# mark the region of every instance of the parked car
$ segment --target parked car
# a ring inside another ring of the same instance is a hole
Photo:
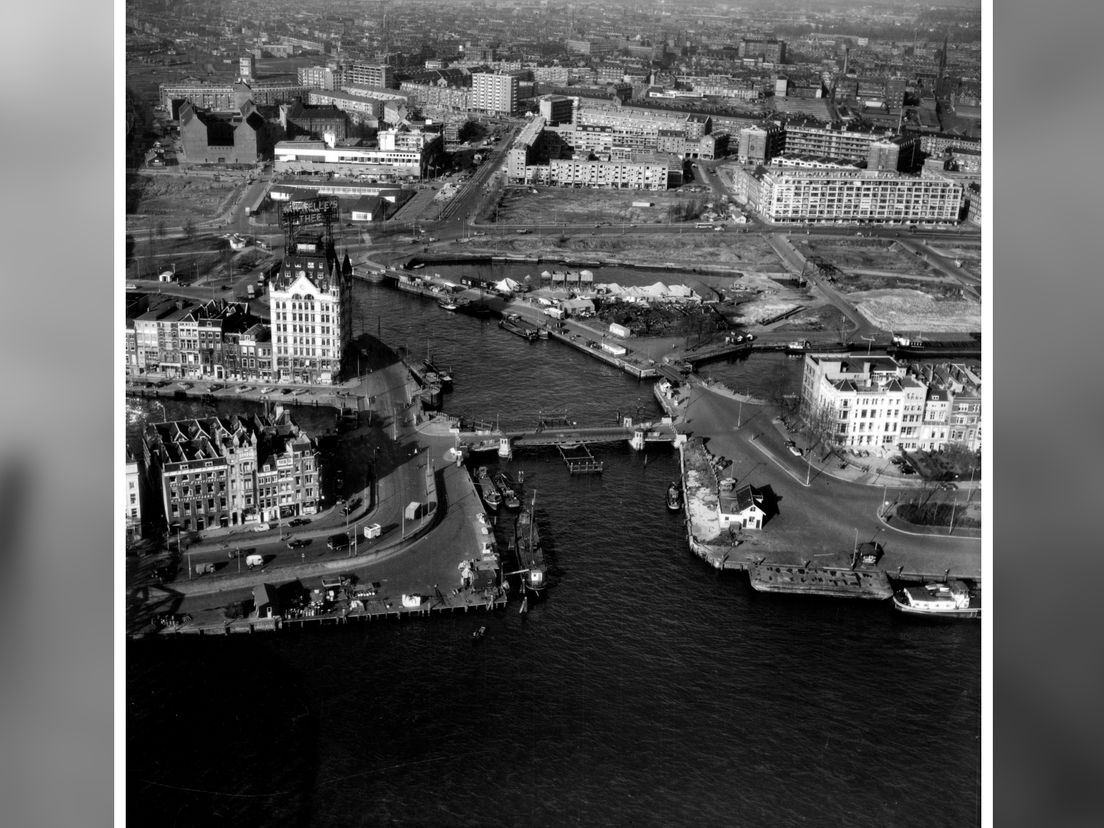
[[[268,523],[258,523],[252,527],[252,531],[257,532],[262,532],[267,531],[271,528]]]
[[[288,548],[293,549],[298,549],[307,546],[311,542],[307,539],[299,538],[292,538],[287,543]]]
[[[791,440],[786,440],[786,446],[792,454],[799,457],[803,456],[803,450],[795,444],[795,442]]]
[[[291,519],[288,523],[288,525],[294,527],[310,524],[312,519],[301,517]]]

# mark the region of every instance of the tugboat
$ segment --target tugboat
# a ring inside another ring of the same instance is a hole
[[[668,510],[675,512],[679,511],[682,507],[682,499],[683,501],[682,490],[679,481],[672,481],[666,492],[666,502]]]
[[[953,580],[945,584],[932,583],[917,587],[906,587],[893,594],[893,603],[896,610],[910,615],[943,618],[977,619],[981,618],[981,599],[977,591],[971,591],[963,581]]]

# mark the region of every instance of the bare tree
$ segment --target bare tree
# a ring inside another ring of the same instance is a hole
[[[810,448],[814,448],[820,444],[830,448],[836,444],[837,424],[835,408],[828,403],[822,402],[806,415],[806,428],[814,442]]]

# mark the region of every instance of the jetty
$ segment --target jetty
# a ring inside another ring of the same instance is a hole
[[[571,474],[603,473],[604,462],[594,457],[594,456],[585,443],[557,443],[556,446],[562,459]]]

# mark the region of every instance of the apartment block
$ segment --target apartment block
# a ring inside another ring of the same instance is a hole
[[[784,41],[773,39],[742,38],[738,50],[738,57],[746,59],[758,59],[771,63],[784,63],[786,56],[786,45]]]
[[[298,67],[297,72],[297,79],[299,84],[307,88],[333,91],[337,85],[339,74],[335,69],[325,66],[312,66],[310,67]]]
[[[308,95],[308,104],[317,106],[328,105],[345,112],[351,122],[356,124],[379,120],[383,115],[384,101],[379,98],[351,94],[339,91],[325,91],[312,89]]]
[[[783,151],[785,136],[784,130],[780,125],[772,123],[742,127],[737,134],[737,159],[740,163],[755,164],[766,164]]]
[[[161,515],[167,528],[193,532],[317,513],[321,503],[321,470],[315,441],[294,424],[289,413],[277,404],[273,415],[240,415],[202,418],[150,424],[142,435],[143,464],[153,489],[159,493]]]
[[[573,123],[576,103],[574,98],[561,95],[544,95],[539,98],[538,104],[540,116],[551,125]]]
[[[517,76],[506,74],[472,73],[471,109],[475,111],[509,116],[515,114],[518,98],[518,81]]]
[[[657,153],[638,153],[623,161],[615,161],[567,159],[549,159],[549,183],[566,186],[604,187],[661,190],[681,184],[681,159]]]
[[[196,107],[216,111],[236,111],[251,101],[259,106],[269,106],[301,99],[309,92],[308,88],[300,84],[280,81],[254,81],[250,84],[240,80],[233,83],[210,83],[193,79],[187,79],[177,82],[159,84],[159,103],[175,118],[181,102],[187,101]]]
[[[964,186],[958,182],[896,173],[864,170],[787,168],[758,168],[753,171],[746,169],[734,171],[736,194],[745,193],[747,207],[768,222],[802,222],[832,224],[850,221],[877,223],[886,222],[918,222],[957,223],[963,202]],[[756,185],[738,180],[753,176],[759,180]]]
[[[355,62],[345,68],[343,74],[344,82],[362,86],[377,87],[382,89],[393,88],[397,86],[395,79],[395,71],[391,66],[385,65]]]

